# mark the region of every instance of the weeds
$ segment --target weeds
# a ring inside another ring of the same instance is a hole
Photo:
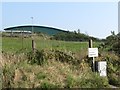
[[[47,60],[46,58],[43,50],[41,51],[36,50],[38,51],[34,52],[32,51],[27,54],[28,58],[28,63],[32,64],[43,65],[41,64],[45,63],[46,59]]]
[[[49,88],[47,89],[52,88],[59,88],[59,85],[57,85],[50,83],[46,81],[47,82],[42,82],[40,88]]]
[[[45,74],[41,72],[37,73],[36,77],[37,75],[37,79],[45,79],[47,77],[46,74]]]
[[[36,50],[36,52],[32,52],[32,51],[27,54],[28,58],[28,63],[33,64],[41,65],[45,63],[49,60],[54,59],[58,61],[65,62],[73,64],[78,64],[78,60],[76,59],[72,53],[67,53],[57,50],[52,50],[46,51],[48,50],[42,50],[40,51]]]
[[[90,68],[92,59],[87,59],[86,54],[83,50],[87,48],[87,43],[82,43],[60,42],[55,41],[51,41],[49,40],[44,42],[38,46],[36,47],[39,48],[40,46],[40,49],[35,51],[35,52],[30,51],[30,47],[28,44],[28,48],[24,50],[24,49],[19,52],[19,51],[18,47],[20,47],[20,45],[18,45],[19,41],[18,39],[14,38],[15,42],[11,44],[10,42],[6,44],[6,41],[9,41],[7,37],[3,44],[6,46],[3,46],[4,50],[3,53],[4,61],[2,65],[3,67],[3,87],[8,87],[6,88],[13,87],[25,87],[50,88],[60,88],[58,87],[65,88],[104,88],[109,87],[109,83],[118,86],[120,85],[119,75],[120,71],[119,67],[120,63],[118,57],[112,54],[108,55],[106,54],[102,55],[102,58],[100,58],[100,61],[104,59],[105,61],[106,59],[107,63],[108,78],[103,78],[97,75],[93,74]],[[23,71],[23,75],[20,75],[20,72],[19,75],[23,77],[22,78],[14,83],[15,75],[15,73],[17,69],[21,69]],[[17,53],[12,54],[4,52],[8,50],[12,50],[16,52]],[[75,51],[79,52],[81,53],[79,57],[77,59],[74,52]],[[29,43],[30,45],[30,40],[31,39],[27,38],[28,39]],[[34,76],[30,74],[35,73]],[[16,45],[14,49],[13,46]],[[35,41],[38,43],[38,40]],[[11,47],[7,46],[11,45]],[[48,47],[47,48],[47,49],[44,48]],[[80,50],[81,48],[82,52]],[[52,44],[49,43],[51,42]],[[17,45],[16,44],[17,41]]]
[[[52,57],[56,55],[55,54],[52,50],[48,52],[47,51],[47,50],[42,51],[42,55],[40,50],[38,53],[37,51],[37,58],[33,58],[30,60],[41,60],[41,58],[47,59],[49,60],[45,61],[45,62],[49,62],[49,64],[46,64],[42,63],[42,65],[36,63],[38,63],[38,62],[31,64],[30,64],[27,62],[28,58],[28,56],[25,61],[23,60],[19,60],[19,62],[16,62],[16,66],[13,67],[14,63],[6,63],[3,68],[3,87],[14,87],[18,88],[23,87],[27,87],[44,88],[91,88],[95,87],[97,88],[106,87],[108,86],[108,82],[107,79],[103,78],[99,77],[101,76],[96,76],[92,74],[89,68],[89,65],[84,60],[78,65],[70,64],[73,62],[69,62],[69,58],[67,59],[68,61],[61,61],[61,60],[59,57],[58,60],[55,60],[56,57]],[[60,55],[68,55],[68,54],[64,52]],[[81,68],[83,68],[83,71],[81,71]],[[39,56],[39,54],[44,56]],[[34,73],[34,75],[30,75],[33,73]],[[65,56],[63,57],[67,58]],[[18,59],[16,58],[15,58],[16,60]],[[71,57],[70,60],[72,60]],[[54,59],[53,61],[51,60]],[[44,62],[44,60],[42,61]],[[58,54],[58,51],[57,52]]]

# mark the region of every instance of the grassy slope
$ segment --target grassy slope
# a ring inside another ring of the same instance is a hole
[[[41,88],[76,88],[97,88],[108,87],[108,82],[107,78],[100,77],[100,76],[92,72],[90,66],[89,68],[88,62],[87,64],[84,60],[80,60],[82,61],[76,65],[70,64],[66,62],[57,61],[53,59],[50,59],[46,61],[47,62],[41,65],[34,64],[32,65],[27,62],[27,59],[25,55],[24,54],[18,55],[9,55],[11,54],[5,55],[3,54],[4,63],[3,66],[3,87],[11,87],[18,88],[20,87],[25,88],[23,87],[34,88],[38,87]]]
[[[21,38],[11,38],[6,37],[2,38],[3,43],[2,48],[4,52],[13,52],[8,54],[7,53],[3,54],[3,59],[2,63],[3,69],[3,87],[40,87],[51,88],[60,87],[64,88],[79,87],[87,88],[100,87],[108,87],[108,83],[107,78],[103,78],[98,76],[100,75],[95,75],[91,70],[91,69],[88,64],[88,63],[85,62],[85,59],[80,59],[81,61],[77,66],[69,63],[65,62],[56,61],[55,59],[51,59],[49,58],[46,63],[42,65],[38,65],[34,64],[32,65],[27,62],[27,58],[28,59],[24,54],[19,51],[22,47],[21,40]],[[78,59],[83,56],[86,56],[87,54],[88,43],[86,42],[70,42],[60,41],[50,40],[46,40],[42,38],[35,37],[36,46],[38,50],[45,49],[49,49],[47,50],[54,49],[60,50],[66,53],[68,52],[66,51],[70,51],[74,52],[77,57],[79,57]],[[24,50],[25,52],[25,48],[30,51],[31,45],[31,39],[29,38],[25,38],[24,41]],[[20,53],[17,55],[11,53],[15,53],[16,51]],[[96,46],[99,44],[97,43],[93,44]]]

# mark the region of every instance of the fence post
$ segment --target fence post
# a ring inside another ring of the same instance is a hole
[[[93,46],[92,39],[90,39],[89,42],[89,48],[92,48]]]
[[[95,57],[92,57],[92,67],[94,73],[95,70]],[[89,41],[89,48],[93,48],[93,42],[91,38]]]
[[[35,43],[33,39],[32,40],[32,47],[33,53],[35,50]]]

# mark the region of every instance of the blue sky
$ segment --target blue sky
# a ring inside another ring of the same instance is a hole
[[[54,27],[66,30],[72,31],[80,29],[81,32],[93,36],[100,38],[104,38],[112,33],[109,33],[114,30],[117,34],[118,30],[118,3],[116,2],[15,2],[3,2],[2,5],[2,29],[12,26],[23,25],[31,25],[32,21],[30,17],[34,17],[33,21],[34,25],[38,25]]]

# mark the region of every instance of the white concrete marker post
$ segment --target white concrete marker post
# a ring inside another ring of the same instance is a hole
[[[107,76],[107,69],[106,71],[107,67],[106,69],[107,64],[106,61],[102,61],[98,62],[98,71],[100,74],[100,76]]]

